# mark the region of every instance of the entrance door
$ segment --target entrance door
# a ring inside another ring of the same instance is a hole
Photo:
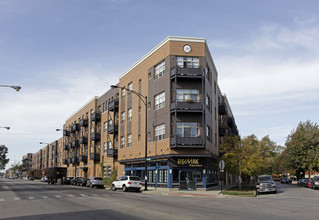
[[[180,170],[180,174],[179,178],[180,182],[180,190],[196,190],[196,171],[190,170]]]

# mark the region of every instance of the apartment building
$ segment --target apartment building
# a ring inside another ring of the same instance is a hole
[[[24,155],[22,159],[22,176],[23,178],[27,178],[30,173],[32,170],[32,153],[27,153],[29,154]]]
[[[57,164],[59,159],[50,159],[56,157],[61,159],[62,164],[68,168],[67,176],[71,177],[78,176],[86,178],[94,176],[108,177],[114,167],[119,175],[135,175],[147,180],[149,186],[183,190],[205,190],[218,184],[218,171],[219,145],[225,135],[238,135],[236,123],[226,96],[221,91],[218,85],[218,74],[205,39],[199,38],[175,37],[168,37],[149,52],[128,70],[120,76],[119,82],[100,97],[95,97],[67,119],[63,127],[63,136],[54,144],[59,150],[44,148],[34,156],[34,166],[47,166]],[[147,173],[145,167],[146,153],[147,155]]]

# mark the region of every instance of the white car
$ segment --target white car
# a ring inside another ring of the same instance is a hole
[[[125,192],[129,190],[133,190],[138,192],[141,190],[142,186],[142,184],[140,178],[137,176],[122,176],[117,180],[112,183],[111,189],[112,191],[116,191],[116,189],[121,189]]]

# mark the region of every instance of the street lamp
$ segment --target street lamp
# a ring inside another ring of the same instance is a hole
[[[11,128],[9,127],[0,127],[1,128],[3,128],[9,130]]]
[[[10,85],[12,86],[8,85],[0,85],[0,87],[9,87],[16,90],[17,92],[23,87],[18,86]]]
[[[145,96],[135,91],[128,89],[124,87],[122,87],[115,85],[111,85],[111,89],[118,88],[123,89],[132,93],[138,96],[145,106],[145,179],[145,189],[143,190],[147,191],[148,190],[147,187],[147,150],[148,152],[147,147],[147,96]]]

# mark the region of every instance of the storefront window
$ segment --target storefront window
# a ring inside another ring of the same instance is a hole
[[[159,181],[157,182],[162,183],[167,183],[167,181],[168,177],[167,179],[168,173],[166,169],[164,170],[158,170],[159,174]]]

